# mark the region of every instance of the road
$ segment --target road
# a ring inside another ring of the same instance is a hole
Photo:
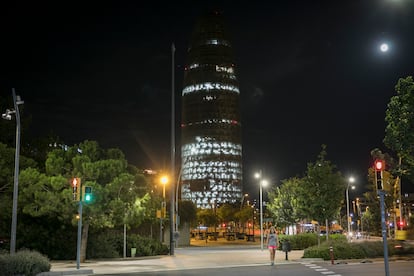
[[[303,250],[292,250],[287,261],[283,252],[278,251],[276,255],[275,266],[270,266],[269,253],[266,249],[262,250],[258,244],[250,245],[246,243],[230,246],[218,246],[214,247],[204,243],[203,246],[194,246],[186,248],[177,248],[174,256],[158,256],[118,259],[89,260],[81,264],[81,268],[77,272],[75,261],[52,261],[51,273],[44,273],[43,276],[70,275],[146,275],[248,275],[285,275],[289,276],[300,275],[314,276],[329,275],[333,276],[360,275],[372,275],[376,276],[385,275],[383,258],[371,259],[364,263],[359,260],[337,261],[332,265],[330,261],[324,261],[320,259],[313,259],[303,258]],[[413,257],[402,260],[394,257],[389,260],[390,275],[413,275],[414,267]]]
[[[199,269],[173,270],[164,271],[142,272],[116,274],[102,274],[105,275],[169,275],[175,276],[184,275],[195,275],[200,276],[223,275],[230,276],[251,275],[259,276],[270,275],[293,276],[297,275],[316,276],[321,276],[325,275],[334,276],[352,276],[356,275],[373,276],[385,275],[385,271],[384,264],[380,262],[370,263],[357,263],[332,265],[325,262],[318,263],[306,262],[300,263],[282,264],[273,266],[267,265],[251,265],[232,267],[222,267]],[[398,261],[389,264],[390,270],[390,275],[406,276],[413,275],[414,267],[414,262],[406,261]]]

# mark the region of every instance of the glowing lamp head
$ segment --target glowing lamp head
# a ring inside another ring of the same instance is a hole
[[[168,183],[168,177],[166,176],[162,176],[160,180],[161,184],[165,185],[166,184]]]

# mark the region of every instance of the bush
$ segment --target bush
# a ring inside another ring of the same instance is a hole
[[[1,253],[0,256],[0,267],[2,268],[0,271],[0,276],[18,275],[33,276],[38,274],[38,273],[50,271],[51,266],[47,257],[35,251],[26,250],[22,250],[13,255]]]
[[[289,241],[291,246],[291,250],[302,250],[311,246],[313,246],[317,244],[317,236],[316,234],[308,233],[304,233],[306,234],[290,235],[279,235],[278,237],[280,242],[284,240],[288,240]],[[281,244],[278,248],[278,249],[282,249]]]
[[[123,255],[123,236],[120,232],[114,231],[105,231],[98,234],[91,234],[88,239],[87,258],[117,258]],[[144,237],[137,234],[129,234],[127,237],[127,256],[130,256],[131,248],[136,248],[136,256],[151,256],[168,254],[169,251],[167,246],[154,239],[148,237]]]
[[[304,234],[292,235],[279,235],[279,242],[283,241],[284,240],[288,240],[290,243],[292,251],[293,250],[301,250],[314,246],[318,244],[318,238],[317,234],[313,233],[302,233]],[[330,234],[329,237],[330,241],[346,241],[346,236],[345,236],[341,234]],[[325,237],[321,237],[321,240],[325,240]],[[280,251],[281,249],[281,244],[279,247]]]
[[[331,245],[333,247],[334,259],[353,259],[374,258],[383,257],[384,250],[382,241],[365,241],[354,243],[349,243],[345,240],[333,240],[321,243],[320,247],[314,246],[305,249],[303,258],[321,258],[325,260],[329,260],[330,258],[329,250]],[[395,246],[396,242],[392,241],[388,241],[388,251],[390,256],[398,254],[401,255],[404,253],[409,254],[413,251],[408,247],[403,251],[398,251]]]
[[[128,241],[128,248],[136,248],[136,256],[146,256],[163,255],[168,254],[169,250],[169,248],[165,245],[158,241],[151,238],[145,237],[143,237],[139,235],[130,235]]]
[[[105,231],[98,234],[90,233],[88,240],[87,254],[87,258],[117,258],[121,256],[123,251],[123,237],[118,233],[114,231]]]

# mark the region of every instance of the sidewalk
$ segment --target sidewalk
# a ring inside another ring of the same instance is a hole
[[[190,247],[176,248],[174,256],[158,256],[135,258],[100,260],[88,260],[80,265],[80,269],[76,270],[76,261],[51,262],[52,267],[50,272],[40,274],[43,275],[86,275],[99,274],[153,272],[157,271],[176,270],[195,269],[217,267],[225,267],[270,265],[269,251],[265,248],[261,250],[260,242],[233,241],[229,242],[225,241],[208,241],[202,240],[192,242]],[[285,260],[285,253],[277,250],[275,264],[278,265],[301,261],[303,254],[303,250],[289,252],[288,257],[289,260]]]

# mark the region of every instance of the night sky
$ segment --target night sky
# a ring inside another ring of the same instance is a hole
[[[10,97],[13,86],[25,102],[23,111],[33,117],[30,129],[21,135],[32,137],[48,134],[52,131],[70,145],[87,140],[97,140],[103,148],[116,147],[122,149],[130,163],[142,168],[168,168],[170,158],[171,44],[175,43],[175,86],[177,121],[180,116],[180,103],[186,52],[195,21],[203,12],[214,9],[220,10],[226,20],[235,55],[241,94],[243,139],[244,187],[246,192],[258,193],[257,181],[253,177],[254,171],[261,170],[272,183],[279,184],[280,180],[295,176],[303,176],[308,162],[315,161],[323,143],[327,145],[328,159],[334,163],[344,176],[354,175],[358,186],[365,186],[367,170],[372,163],[370,151],[375,148],[388,151],[383,144],[385,124],[385,110],[399,78],[414,74],[414,0],[290,1],[241,2],[237,1],[216,1],[227,3],[216,5],[203,3],[215,1],[179,1],[142,3],[138,1],[131,1],[65,2],[2,4],[0,8],[1,62],[0,87],[1,97]],[[387,53],[381,53],[378,46],[383,42],[389,43],[390,48]],[[177,130],[177,145],[181,136]]]

